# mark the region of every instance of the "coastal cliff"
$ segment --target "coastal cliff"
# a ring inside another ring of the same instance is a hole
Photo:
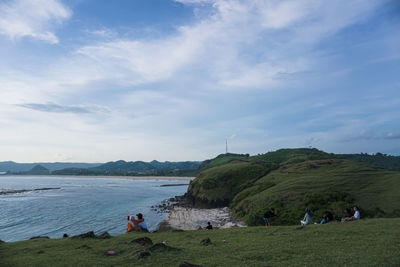
[[[205,161],[201,166],[201,171],[191,183],[185,196],[187,203],[194,208],[209,208],[230,207],[235,217],[249,225],[263,225],[263,213],[270,207],[274,207],[279,215],[271,220],[276,225],[284,225],[297,224],[307,206],[312,209],[317,218],[322,218],[323,213],[328,210],[335,214],[335,220],[349,215],[349,208],[355,205],[359,206],[364,217],[400,217],[400,196],[396,193],[394,188],[400,188],[400,171],[386,170],[367,163],[353,160],[344,159],[339,155],[331,154],[315,149],[303,148],[299,149],[283,149],[256,156],[225,154],[219,156],[214,159]]]

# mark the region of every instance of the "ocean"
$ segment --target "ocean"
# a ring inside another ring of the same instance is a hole
[[[21,193],[0,194],[0,240],[9,242],[25,240],[35,236],[47,236],[51,238],[61,238],[65,232],[70,236],[92,231],[99,235],[106,231],[113,235],[119,235],[126,231],[127,216],[142,213],[150,230],[155,230],[160,222],[167,218],[167,214],[157,212],[151,207],[159,205],[162,201],[178,195],[183,195],[187,190],[187,186],[160,186],[167,184],[188,184],[189,180],[138,180],[111,178],[86,178],[43,176],[0,176],[0,192],[15,190],[33,190]],[[41,188],[60,188],[48,190],[36,190]]]

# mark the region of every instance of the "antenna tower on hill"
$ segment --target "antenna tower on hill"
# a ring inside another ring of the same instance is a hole
[[[226,155],[228,152],[228,143],[226,138]]]

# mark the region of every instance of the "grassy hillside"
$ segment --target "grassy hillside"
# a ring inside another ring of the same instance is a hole
[[[400,185],[400,172],[388,171],[375,168],[366,164],[345,160],[329,159],[327,160],[317,160],[285,165],[259,179],[250,187],[236,195],[231,205],[237,216],[254,225],[261,224],[263,213],[268,206],[278,208],[279,216],[272,219],[279,224],[292,224],[297,223],[304,213],[304,207],[310,207],[319,220],[327,209],[332,212],[338,218],[347,216],[346,209],[356,205],[360,207],[362,216],[375,217],[400,217],[400,196],[398,192]]]
[[[357,154],[342,154],[336,155],[342,158],[364,162],[366,162],[374,165],[375,166],[382,168],[394,170],[400,170],[400,156],[395,156],[383,154],[378,152],[378,153],[370,155],[365,153]]]
[[[267,208],[274,207],[278,210],[279,216],[272,219],[274,224],[296,224],[303,214],[306,207],[310,207],[319,219],[326,210],[333,212],[337,219],[347,215],[346,209],[356,205],[360,206],[362,216],[373,217],[400,217],[400,195],[397,191],[400,187],[400,172],[381,169],[365,163],[338,158],[336,155],[323,152],[316,149],[284,149],[234,161],[230,155],[226,164],[213,164],[214,160],[208,161],[208,165],[189,186],[188,195],[196,206],[203,206],[207,203],[211,206],[229,205],[236,216],[250,225],[259,225],[263,223],[263,215]],[[223,162],[221,156],[214,161]]]
[[[306,227],[294,226],[253,227],[206,231],[190,231],[158,233],[130,233],[108,239],[89,238],[85,239],[37,239],[13,243],[0,243],[0,266],[7,266],[174,266],[178,266],[183,261],[202,266],[340,266],[348,265],[357,266],[400,266],[400,219],[395,219],[372,219],[343,223],[332,223],[324,225],[310,225]],[[167,248],[150,249],[151,244],[143,245],[131,241],[140,237],[148,237],[155,243],[166,241]],[[150,250],[150,255],[144,258],[138,259],[138,251]],[[212,244],[205,246],[199,242],[206,238],[210,238]],[[105,255],[108,250],[113,250],[117,253],[112,256]]]

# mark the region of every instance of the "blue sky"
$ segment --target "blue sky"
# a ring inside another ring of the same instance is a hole
[[[101,162],[116,160],[204,160],[225,152],[225,140],[228,139],[230,152],[255,154],[288,147],[315,147],[332,153],[386,153],[400,156],[400,4],[393,0],[341,0],[333,1],[311,0],[141,0],[96,1],[92,0],[0,0],[0,160],[12,160],[20,162],[46,161]]]

